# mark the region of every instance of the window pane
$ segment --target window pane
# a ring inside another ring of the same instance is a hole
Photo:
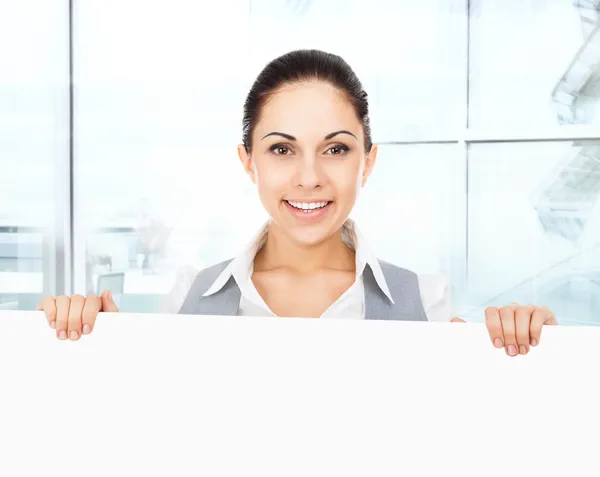
[[[454,306],[459,306],[463,292],[463,278],[465,270],[466,218],[465,212],[466,198],[466,182],[464,148],[454,145],[417,145],[413,146],[381,146],[376,166],[364,189],[353,214],[365,236],[380,258],[422,274],[442,273],[452,281]]]
[[[519,0],[482,0],[471,3],[470,64],[471,68],[470,97],[470,126],[551,126],[559,124],[590,124],[599,122],[600,76],[600,30],[598,20],[600,16],[598,2],[594,0],[569,1],[553,0],[526,2]]]
[[[65,202],[57,203],[57,188],[61,185],[58,169],[68,161],[69,122],[68,117],[68,2],[62,1],[33,0],[16,2],[9,0],[0,0],[0,67],[0,309],[33,309],[43,294],[56,293],[56,239],[60,239],[55,232],[68,221],[60,213],[69,205]]]
[[[466,44],[466,3],[462,0],[372,0],[368,2],[357,0],[294,0],[283,2],[276,0],[251,0],[251,54],[257,68],[279,55],[294,49],[315,48],[342,55],[357,73],[370,97],[374,136],[376,140],[416,139],[455,131],[465,125]]]
[[[566,323],[600,323],[600,216],[597,199],[600,192],[600,141],[594,142],[563,142],[475,145],[470,149],[469,194],[469,304],[478,307],[476,317],[481,318],[481,307],[515,302],[550,306],[556,313],[559,320]]]
[[[241,138],[242,105],[251,82],[246,64],[248,1],[202,2],[180,0],[169,4],[127,0],[118,2],[80,2],[75,19],[76,41],[74,55],[77,84],[75,110],[77,140],[75,148],[76,174],[75,259],[76,291],[90,293],[107,286],[122,298],[122,309],[126,311],[152,311],[173,285],[176,270],[181,266],[192,265],[201,268],[231,256],[248,239],[264,218],[248,178],[243,173],[235,149]],[[238,218],[235,227],[230,222],[230,217]]]

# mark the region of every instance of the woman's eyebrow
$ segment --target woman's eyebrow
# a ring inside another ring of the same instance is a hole
[[[281,136],[291,141],[296,141],[296,138],[293,136],[280,132],[271,132],[264,136],[262,139],[264,139],[270,136],[276,135]]]
[[[352,136],[356,139],[358,138],[352,133],[348,131],[344,130],[340,130],[329,134],[325,136],[325,140],[327,140],[331,139],[337,135],[342,134],[347,134]]]
[[[347,134],[352,136],[356,139],[358,138],[352,133],[346,130],[339,130],[326,135],[324,140],[329,140],[338,135],[343,134]],[[296,138],[294,136],[280,132],[271,132],[266,135],[262,138],[263,140],[268,137],[271,136],[275,135],[283,137],[291,141],[296,141]]]

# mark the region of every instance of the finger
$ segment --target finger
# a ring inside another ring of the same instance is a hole
[[[37,311],[43,311],[45,314],[47,320],[50,327],[54,329],[56,328],[56,316],[57,312],[56,301],[52,296],[48,296],[43,298],[39,305],[36,308]]]
[[[68,337],[73,341],[77,341],[80,337],[82,333],[82,314],[85,303],[85,298],[80,295],[74,295],[71,299],[68,321]]]
[[[515,322],[515,306],[505,306],[499,310],[503,333],[506,352],[510,356],[516,356],[518,353]]]
[[[490,338],[493,344],[497,348],[504,348],[504,343],[503,334],[499,311],[497,307],[489,307],[485,310],[486,324]]]
[[[110,291],[106,291],[101,294],[102,307],[102,311],[107,312],[118,312],[119,310],[113,300],[112,295]]]
[[[556,325],[557,323],[556,319],[553,314],[548,308],[544,307],[537,307],[533,312],[531,321],[530,326],[530,338],[531,346],[537,346],[540,342],[542,330],[543,326],[547,324],[550,325]]]
[[[460,318],[456,317],[451,319],[451,322],[456,323],[466,323],[466,321]]]
[[[547,315],[547,318],[543,325],[558,325],[558,322],[554,314],[549,308],[545,307],[540,307],[541,309],[545,311]]]
[[[85,304],[82,315],[82,331],[84,335],[90,334],[93,331],[96,319],[97,316],[101,308],[101,299],[95,295],[91,295],[86,298]]]
[[[524,355],[528,353],[530,344],[530,323],[532,315],[535,310],[535,306],[521,306],[516,309],[515,312],[516,338],[520,354]]]
[[[56,315],[56,334],[59,339],[63,340],[67,339],[68,318],[69,314],[70,304],[70,298],[65,296],[60,296],[56,298],[56,306],[57,310]]]

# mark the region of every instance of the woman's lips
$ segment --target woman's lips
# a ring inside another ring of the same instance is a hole
[[[291,214],[295,218],[300,221],[309,223],[317,221],[327,214],[333,205],[333,201],[322,201],[300,202],[283,200],[284,206]]]

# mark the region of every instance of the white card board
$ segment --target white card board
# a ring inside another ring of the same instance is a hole
[[[0,312],[0,476],[150,476],[315,476],[457,476],[600,476],[600,328],[545,327],[540,345],[525,357],[510,358],[490,345],[484,325],[326,320],[116,314],[100,314],[94,333],[77,342],[58,342],[40,312]]]

